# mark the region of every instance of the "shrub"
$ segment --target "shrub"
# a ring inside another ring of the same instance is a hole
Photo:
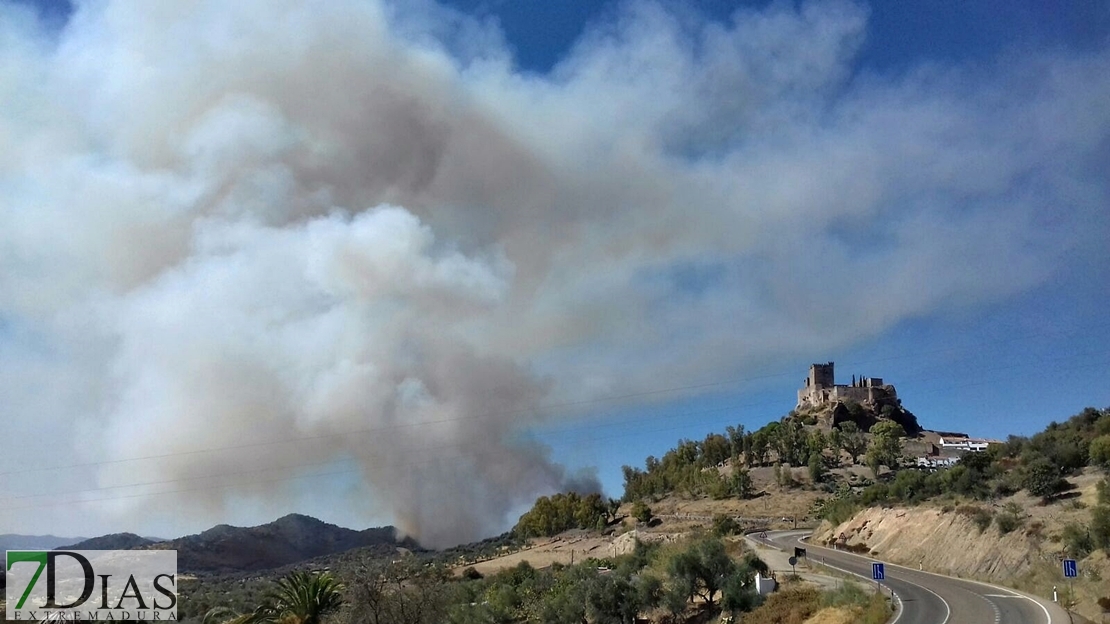
[[[1022,487],[1032,495],[1040,497],[1046,501],[1059,492],[1065,487],[1065,482],[1061,477],[1061,472],[1059,467],[1046,457],[1040,456],[1027,462],[1022,478]]]
[[[1090,535],[1091,547],[1106,550],[1110,555],[1110,506],[1104,505],[1100,505],[1092,510],[1091,516]]]
[[[854,501],[846,497],[834,499],[830,501],[825,501],[816,515],[820,518],[828,521],[834,525],[842,524],[852,518],[860,508]]]
[[[720,536],[727,536],[736,534],[741,531],[740,525],[731,517],[724,514],[716,514],[713,518],[713,527],[714,533]]]
[[[1009,502],[1004,507],[1002,512],[996,518],[996,523],[1001,534],[1007,534],[1017,529],[1023,524],[1025,519],[1024,512],[1020,505],[1013,502]]]
[[[519,537],[551,536],[573,528],[592,529],[603,523],[608,513],[608,506],[598,493],[583,497],[573,492],[556,494],[550,497],[539,497],[531,510],[522,515],[513,531]]]
[[[653,516],[652,512],[649,506],[642,501],[638,500],[633,505],[631,511],[633,517],[638,521],[645,524],[650,522]]]
[[[869,594],[857,583],[852,581],[846,581],[834,590],[825,593],[822,602],[823,606],[844,606],[861,605],[867,603]]]
[[[1043,538],[1044,527],[1044,523],[1040,521],[1035,521],[1028,526],[1025,531],[1025,535],[1028,537]]]
[[[821,600],[820,594],[816,589],[808,588],[797,588],[784,590],[770,595],[762,605],[745,616],[743,620],[744,624],[802,624],[820,608]]]
[[[1102,435],[1091,441],[1089,448],[1089,457],[1090,463],[1106,470],[1110,470],[1110,434]]]
[[[984,532],[990,525],[993,519],[993,514],[990,510],[980,507],[969,505],[958,507],[956,512],[969,518],[977,527],[980,533]]]
[[[1061,534],[1060,540],[1063,544],[1065,553],[1076,559],[1080,559],[1084,557],[1093,550],[1091,537],[1086,527],[1075,523],[1069,523],[1064,528]]]
[[[1013,531],[1019,527],[1021,523],[1021,519],[1011,514],[999,514],[995,521],[1000,533],[1004,535]]]

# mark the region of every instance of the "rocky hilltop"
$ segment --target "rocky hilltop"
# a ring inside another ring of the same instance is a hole
[[[128,550],[141,548],[156,543],[156,540],[145,538],[132,533],[116,533],[85,540],[57,548],[67,550]]]
[[[836,384],[834,362],[812,364],[809,373],[798,392],[798,404],[789,417],[799,417],[806,425],[818,425],[828,430],[847,422],[854,422],[861,431],[867,432],[877,423],[885,420],[900,424],[905,432],[912,436],[922,431],[916,417],[903,407],[894,386],[877,377],[852,376],[849,384]]]

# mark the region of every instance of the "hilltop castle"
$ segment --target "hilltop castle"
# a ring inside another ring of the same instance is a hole
[[[893,385],[884,385],[882,378],[854,376],[850,385],[836,385],[834,375],[834,362],[828,362],[823,364],[812,364],[808,376],[804,381],[804,385],[798,392],[797,409],[829,406],[833,406],[839,402],[852,402],[869,405],[874,408],[884,404],[898,405],[897,395]]]

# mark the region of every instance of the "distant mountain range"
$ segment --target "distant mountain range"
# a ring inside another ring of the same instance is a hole
[[[82,537],[61,537],[50,535],[33,536],[13,534],[2,534],[0,538],[0,554],[8,550],[48,550],[83,541],[87,539]]]
[[[333,525],[305,515],[291,514],[267,524],[248,528],[219,525],[199,534],[142,546],[151,549],[176,549],[178,553],[178,569],[184,572],[232,572],[255,571],[276,568],[318,557],[370,546],[379,546],[391,549],[401,546],[412,548],[416,544],[410,540],[397,541],[395,528],[391,526],[358,531]]]
[[[160,540],[142,537],[132,533],[120,533],[106,535],[81,541],[61,547],[66,550],[126,550],[140,548],[166,540]]]
[[[201,533],[170,540],[159,541],[129,533],[112,534],[89,539],[49,536],[0,535],[0,550],[48,549],[87,550],[170,549],[178,551],[178,569],[182,572],[220,573],[253,572],[286,566],[318,557],[340,553],[359,548],[372,547],[380,548],[383,554],[398,547],[419,548],[411,539],[398,540],[395,528],[390,526],[358,531],[333,525],[305,515],[291,514],[269,523],[253,527],[216,526]]]

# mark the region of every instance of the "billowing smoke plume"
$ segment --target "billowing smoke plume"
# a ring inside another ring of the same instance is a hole
[[[201,515],[234,500],[267,500],[287,495],[302,475],[355,461],[368,514],[385,513],[430,546],[456,543],[503,529],[538,494],[597,485],[566,473],[522,433],[558,413],[539,406],[671,386],[877,335],[906,318],[995,300],[1030,287],[1063,268],[1068,252],[1086,249],[1106,231],[1110,66],[1106,51],[1022,57],[994,67],[921,67],[899,76],[852,75],[852,60],[865,35],[866,11],[838,1],[739,12],[724,25],[647,4],[629,4],[614,21],[593,27],[549,76],[519,73],[495,28],[430,4],[402,9],[365,0],[326,2],[82,2],[62,33],[44,33],[24,11],[0,3],[0,410],[10,433],[59,441],[62,452],[49,463],[96,462],[84,475],[45,475],[3,484],[10,495],[145,483],[160,484]],[[134,514],[150,501],[125,489],[99,489],[93,514]],[[8,450],[9,472],[39,460],[27,449]],[[31,505],[7,515],[17,527],[33,524]],[[141,463],[102,463],[138,455],[158,457]]]

